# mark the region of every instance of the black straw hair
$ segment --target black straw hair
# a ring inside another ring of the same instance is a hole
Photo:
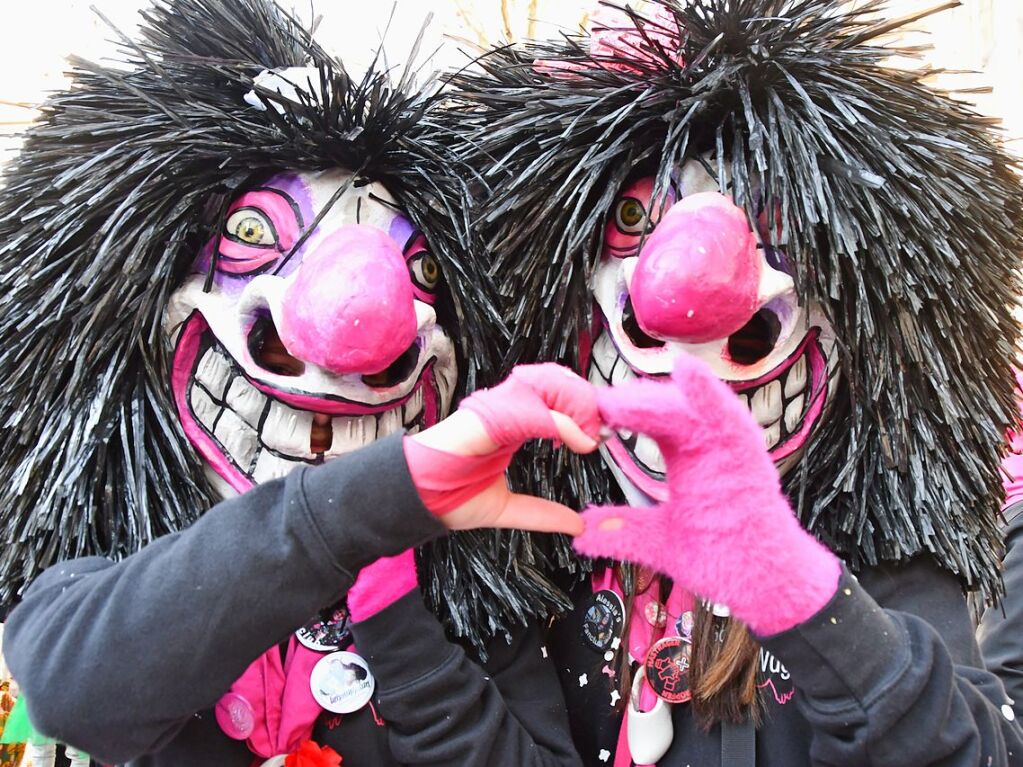
[[[472,174],[451,154],[451,130],[440,108],[439,82],[417,86],[413,64],[394,74],[375,62],[361,78],[353,78],[297,22],[269,0],[159,0],[147,11],[137,44],[124,38],[120,61],[110,66],[72,59],[72,85],[49,98],[18,156],[6,167],[0,201],[0,523],[4,536],[0,562],[0,612],[9,609],[26,583],[55,561],[88,555],[122,558],[164,534],[185,528],[215,502],[198,456],[184,437],[170,398],[169,344],[160,327],[169,296],[182,280],[201,245],[213,234],[232,195],[279,170],[343,167],[383,183],[428,239],[445,275],[447,320],[458,348],[461,393],[490,383],[505,334],[490,281],[468,228]],[[529,534],[480,532],[458,534],[421,550],[422,584],[427,600],[453,633],[481,646],[494,634],[566,604],[563,595],[543,574],[547,558]],[[314,66],[323,97],[294,103],[257,88],[268,109],[260,112],[242,100],[262,69]]]
[[[466,147],[495,190],[482,212],[512,338],[508,361],[554,359],[579,368],[580,340],[592,325],[590,279],[599,258],[602,229],[613,202],[629,176],[643,168],[666,190],[672,171],[689,158],[707,157],[724,190],[752,215],[758,189],[780,205],[781,230],[770,235],[788,253],[803,300],[818,302],[837,332],[841,384],[831,410],[785,484],[803,524],[856,568],[927,554],[989,598],[1001,590],[996,516],[1001,493],[998,465],[1005,428],[1016,419],[1011,370],[1019,330],[1009,311],[1022,292],[1018,267],[1023,241],[1017,169],[988,120],[924,82],[929,70],[892,69],[884,60],[898,51],[880,41],[912,19],[885,20],[883,0],[852,8],[836,0],[654,0],[668,14],[666,23],[626,10],[639,40],[632,52],[591,55],[586,35],[494,50],[457,79],[466,122],[477,129]],[[562,458],[565,468],[527,474],[538,490],[604,503],[611,491],[600,461]],[[571,64],[576,72],[539,70],[536,59]],[[682,61],[663,45],[663,32],[679,37]]]

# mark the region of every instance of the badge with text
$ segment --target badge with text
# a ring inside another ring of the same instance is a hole
[[[683,703],[692,699],[689,683],[690,653],[690,644],[680,637],[663,638],[650,647],[645,661],[646,679],[656,694],[669,703]]]
[[[375,681],[365,660],[354,652],[340,651],[325,656],[319,660],[313,669],[310,678],[310,689],[317,703],[327,711],[343,714],[353,712],[363,707],[371,699],[375,686]]]
[[[605,589],[594,593],[584,612],[582,629],[583,637],[590,646],[601,652],[609,649],[615,638],[620,637],[624,626],[624,618],[625,610],[621,597],[613,591]]]
[[[349,635],[348,626],[348,612],[344,607],[340,606],[323,612],[300,629],[296,631],[296,637],[300,643],[309,649],[320,652],[330,652],[340,649]]]

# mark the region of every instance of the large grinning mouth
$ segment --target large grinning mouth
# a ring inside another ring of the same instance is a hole
[[[799,345],[781,364],[757,380],[728,382],[745,403],[763,430],[765,445],[776,464],[788,457],[803,445],[823,409],[828,383],[827,363],[820,343],[820,329],[812,328]],[[622,430],[608,442],[607,449],[616,463],[644,492],[655,497],[661,493],[650,491],[665,479],[664,459],[654,440],[645,435]],[[637,373],[616,348],[611,333],[604,330],[594,344],[588,379],[596,385],[617,385],[640,376],[655,378],[664,376]]]
[[[437,396],[433,358],[425,363],[406,394],[388,402],[374,404],[324,397],[318,398],[279,390],[249,377],[200,318],[194,318],[182,334],[175,356],[174,389],[180,417],[189,438],[214,470],[238,491],[285,475],[301,464],[316,464],[364,446],[380,438],[404,429],[414,434],[440,420],[441,398]]]

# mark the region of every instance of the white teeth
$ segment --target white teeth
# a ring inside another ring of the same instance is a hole
[[[263,449],[260,453],[252,477],[257,484],[285,476],[300,463],[288,460],[275,455],[269,450]]]
[[[792,366],[788,372],[785,384],[784,391],[786,397],[791,397],[802,392],[805,388],[807,372],[807,362],[805,354],[796,361]]]
[[[196,418],[207,430],[212,431],[216,418],[220,408],[212,399],[201,387],[193,385],[190,392],[190,402],[192,411]]]
[[[420,431],[420,425],[417,424],[407,429],[409,435],[410,434],[418,434]]]
[[[227,358],[212,348],[204,354],[197,368],[195,376],[215,398],[222,399],[229,380],[232,374],[231,366]]]
[[[596,386],[602,386],[607,384],[607,380],[600,371],[596,364],[591,364],[587,376],[589,383]]]
[[[438,376],[435,372],[435,381],[439,406],[439,419],[446,418],[450,409],[454,388],[457,377],[457,373],[453,366],[447,366]]]
[[[803,409],[804,397],[800,395],[789,403],[785,410],[784,419],[786,430],[790,433],[794,432],[799,423]]]
[[[619,436],[622,440],[630,440],[634,433],[630,430],[622,430],[618,432]]]
[[[403,418],[404,425],[410,424],[419,416],[423,409],[424,401],[424,393],[422,387],[419,387],[411,396],[403,408],[404,413]]]
[[[376,435],[378,439],[398,431],[402,428],[402,420],[401,407],[382,413],[377,416],[378,420]]]
[[[749,409],[750,405],[750,399],[748,395],[744,394],[738,394],[739,399],[741,400],[746,408]]]
[[[335,417],[332,421],[333,434],[330,452],[332,456],[350,452],[372,442],[376,437],[376,416],[369,415],[360,417]]]
[[[273,400],[261,430],[261,437],[265,444],[277,451],[290,455],[301,456],[311,456],[310,447],[310,437],[312,428],[313,412],[297,410]]]
[[[239,468],[247,472],[256,453],[258,443],[256,432],[244,422],[235,413],[225,409],[218,419],[214,435]]]
[[[776,380],[759,388],[751,397],[751,410],[759,425],[766,426],[780,419],[782,415],[783,401],[781,384]]]
[[[253,427],[258,428],[260,419],[266,404],[267,397],[254,387],[242,376],[236,376],[229,386],[226,398],[226,403],[244,422]]]
[[[605,382],[610,379],[610,373],[617,357],[617,353],[615,349],[612,341],[608,333],[601,333],[594,345],[591,353],[593,362]]]
[[[765,446],[768,450],[772,449],[779,443],[781,436],[781,423],[778,421],[763,430]]]
[[[663,473],[665,472],[665,463],[662,455],[654,440],[644,435],[640,435],[637,439],[635,450],[635,454],[638,460],[642,462],[646,467],[652,470]]]
[[[610,381],[611,385],[619,385],[624,382],[635,378],[636,376],[624,359],[619,357],[616,362],[611,374]]]

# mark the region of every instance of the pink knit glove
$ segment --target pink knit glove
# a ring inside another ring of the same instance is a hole
[[[579,425],[586,434],[595,439],[599,436],[601,423],[595,387],[568,369],[553,363],[516,366],[506,380],[494,388],[479,390],[461,402],[458,409],[472,411],[481,419],[488,434],[497,446],[513,452],[529,440],[545,438],[558,439],[560,435],[549,411],[557,411],[568,416]]]
[[[687,356],[677,359],[671,381],[637,380],[618,387],[601,389],[598,396],[601,413],[608,426],[645,433],[657,442],[667,467],[668,501],[650,508],[614,507],[591,508],[584,512],[585,532],[574,541],[576,549],[589,557],[610,557],[647,565],[673,578],[676,583],[710,601],[725,604],[758,635],[776,634],[803,622],[820,610],[834,596],[840,574],[840,561],[801,527],[782,493],[778,474],[765,448],[762,432],[741,400],[699,359]]]
[[[418,586],[418,582],[413,549],[409,549],[395,556],[378,559],[362,569],[348,592],[347,600],[350,617],[354,623],[366,620],[400,599]]]
[[[505,381],[493,388],[478,391],[461,402],[459,409],[472,412],[480,419],[489,438],[488,443],[469,455],[422,445],[416,438],[405,437],[404,450],[412,479],[426,507],[436,515],[443,516],[502,479],[513,455],[527,440],[544,438],[559,439],[559,433],[550,411],[556,411],[568,416],[592,439],[598,439],[600,424],[595,388],[568,369],[552,363],[516,367]]]

